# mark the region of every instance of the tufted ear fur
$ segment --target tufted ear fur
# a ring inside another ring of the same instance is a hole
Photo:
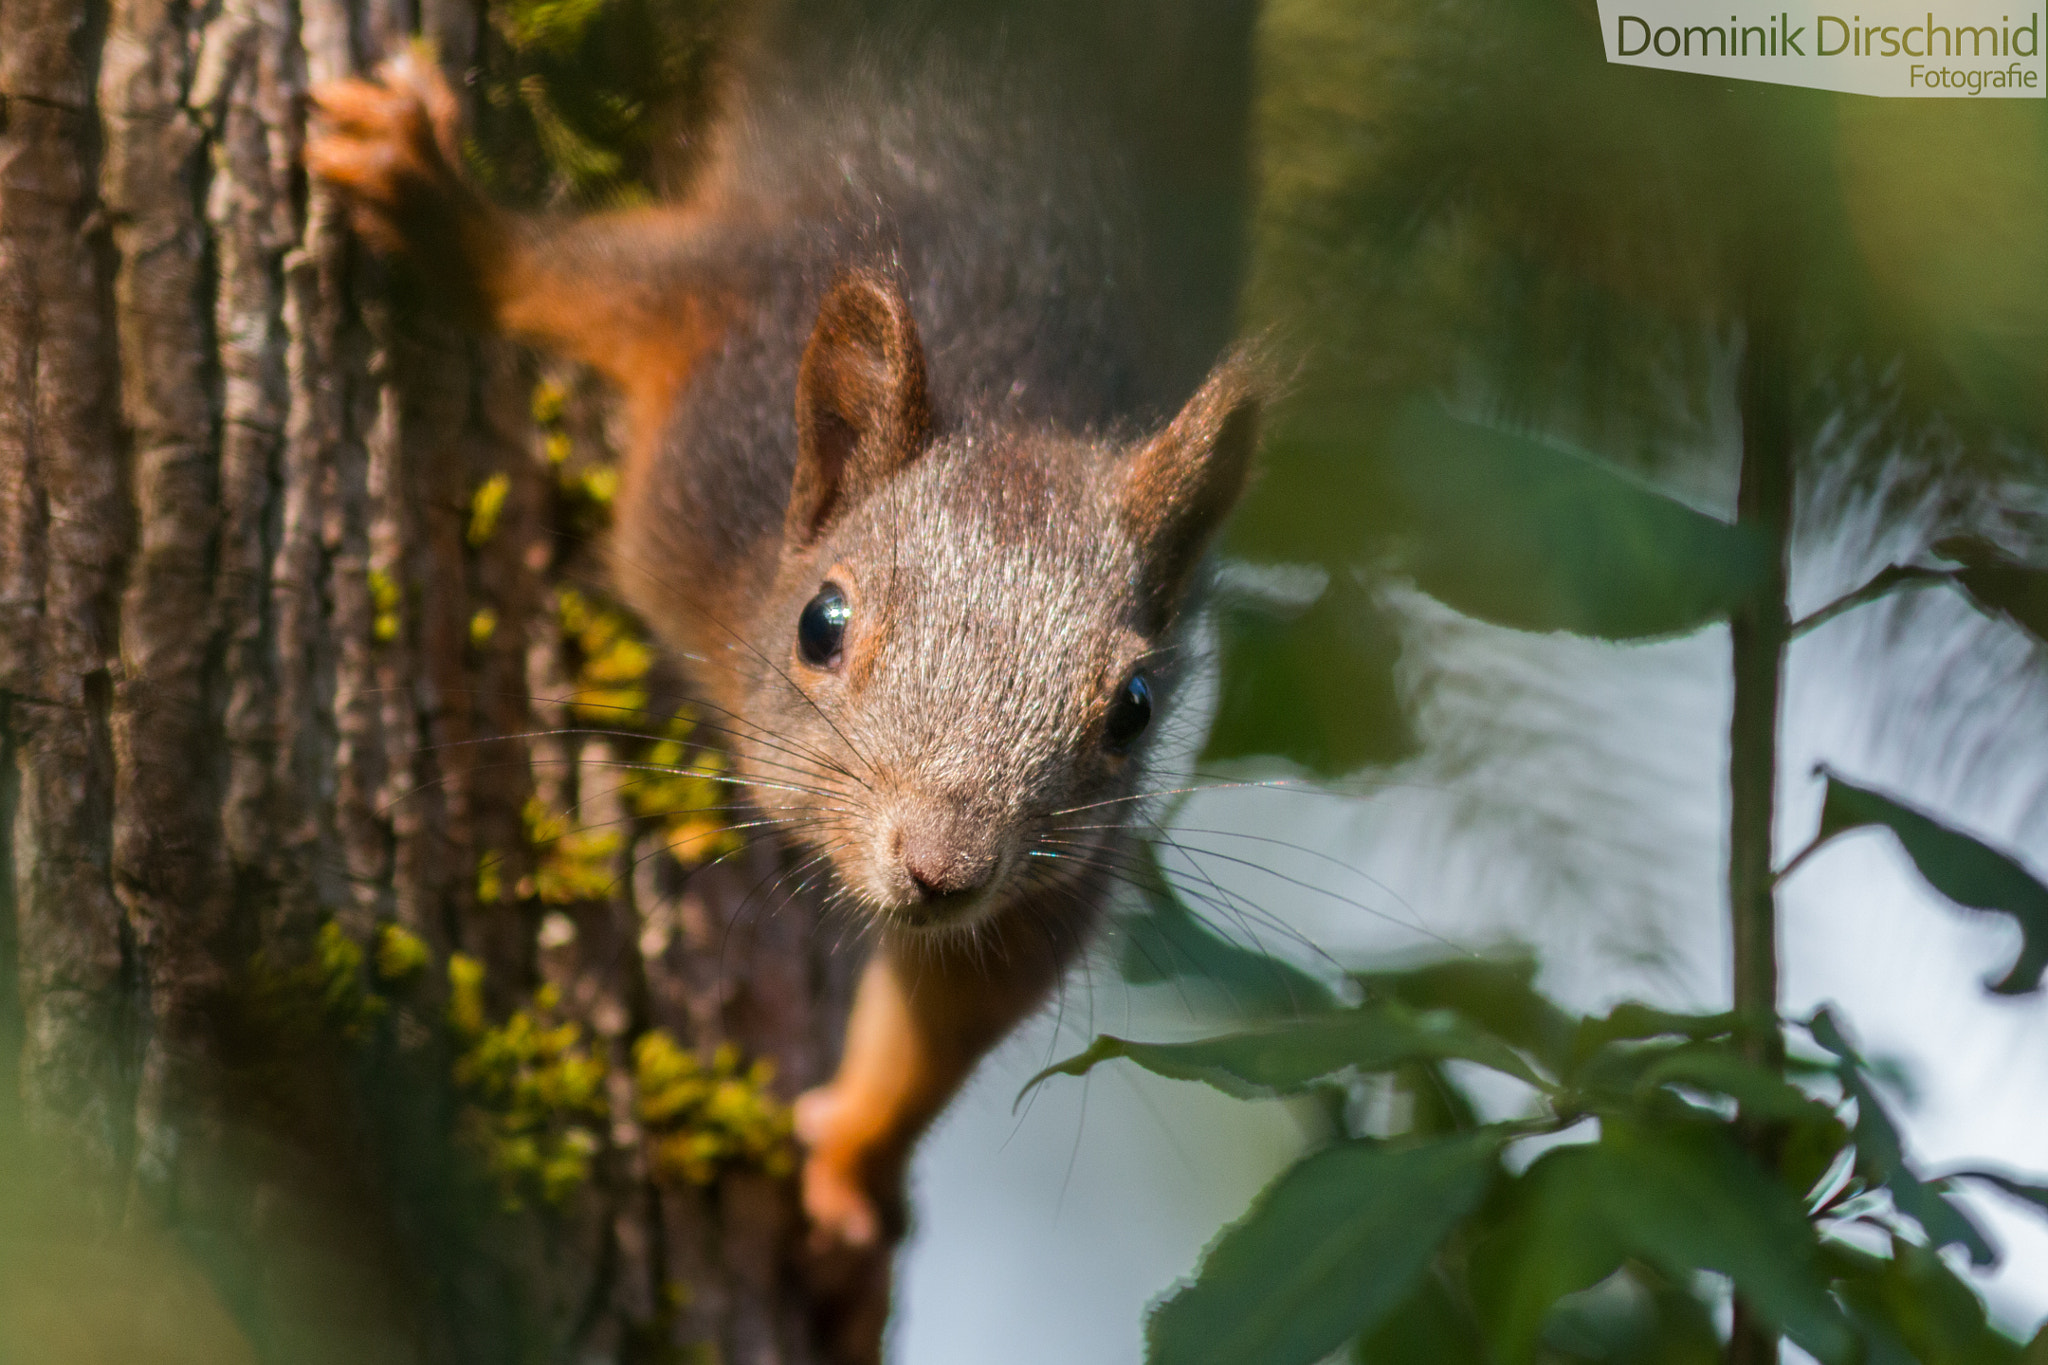
[[[1174,616],[1207,545],[1244,490],[1256,444],[1260,403],[1265,387],[1262,368],[1246,353],[1227,356],[1165,430],[1126,457],[1117,479],[1121,516],[1139,547],[1143,566],[1141,582],[1148,631],[1164,627]]]
[[[858,269],[841,277],[826,294],[799,368],[796,399],[797,462],[785,524],[785,540],[792,545],[810,546],[837,515],[873,492],[926,446],[932,428],[922,347],[907,298],[895,283],[877,272]]]

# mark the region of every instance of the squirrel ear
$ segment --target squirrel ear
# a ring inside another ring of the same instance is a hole
[[[1161,628],[1172,618],[1208,543],[1245,488],[1256,443],[1260,404],[1265,386],[1258,364],[1241,352],[1223,360],[1166,429],[1128,457],[1118,474],[1121,517],[1139,546],[1145,572],[1140,584],[1149,630]]]
[[[869,494],[924,448],[931,430],[923,351],[908,301],[895,283],[879,273],[860,269],[842,276],[826,294],[799,368],[796,397],[797,461],[785,526],[786,540],[797,545],[811,544],[834,517]]]

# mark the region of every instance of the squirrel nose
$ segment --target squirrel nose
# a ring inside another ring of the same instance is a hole
[[[904,872],[923,900],[931,900],[978,890],[992,879],[999,856],[993,841],[976,837],[970,821],[958,813],[919,813],[904,820],[897,830],[897,853]]]

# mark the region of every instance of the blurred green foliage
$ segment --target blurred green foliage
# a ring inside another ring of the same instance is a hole
[[[1355,975],[1356,1004],[1198,1041],[1154,1046],[1108,1037],[1043,1074],[1082,1074],[1112,1057],[1241,1097],[1329,1094],[1342,1121],[1337,1139],[1280,1176],[1208,1250],[1196,1278],[1161,1301],[1148,1326],[1148,1359],[1159,1365],[1310,1365],[1350,1342],[1359,1361],[1595,1362],[1708,1360],[1717,1355],[1701,1273],[1724,1278],[1773,1326],[1825,1363],[1896,1359],[2021,1362],[2023,1348],[1990,1328],[1976,1296],[1937,1250],[1952,1245],[1981,1260],[1990,1248],[1943,1181],[1913,1175],[1870,1070],[1828,1011],[1788,1024],[1797,1040],[1789,1078],[1748,1059],[1734,1015],[1678,1015],[1631,1003],[1595,1017],[1572,1016],[1535,989],[1530,960],[1462,958]],[[1484,1121],[1473,1104],[1412,1103],[1413,1120],[1392,1134],[1367,1131],[1368,1096],[1390,1086],[1417,1101],[1461,1089],[1452,1062],[1485,1068],[1513,1082],[1528,1102],[1522,1115]],[[1747,1120],[1773,1123],[1786,1158],[1774,1169],[1755,1158],[1743,1138],[1737,1107]],[[2048,1188],[2009,1180],[2010,1192],[2038,1203]]]
[[[493,0],[484,11],[501,50],[492,54],[480,77],[479,133],[468,148],[472,163],[495,193],[546,204],[626,204],[643,200],[664,180],[684,171],[685,136],[700,120],[710,98],[718,40],[732,7],[727,0]]]
[[[1225,594],[1223,693],[1210,758],[1278,757],[1334,779],[1407,752],[1385,588],[1399,582],[1492,626],[1631,643],[1786,617],[1776,513],[1730,515],[1736,463],[1810,481],[1825,450],[1830,487],[1868,495],[1880,509],[1924,507],[1930,480],[1981,493],[2043,484],[2048,402],[2048,107],[2036,102],[1873,100],[1606,64],[1593,4],[1570,0],[1270,0],[1262,25],[1261,195],[1248,317],[1300,358],[1227,549],[1255,564],[1314,567],[1321,594]],[[1874,1074],[1833,1016],[1676,1015],[1635,1003],[1579,1018],[1537,992],[1533,962],[1460,959],[1354,975],[1346,995],[1256,990],[1262,957],[1203,924],[1201,888],[1178,882],[1140,915],[1125,961],[1137,981],[1208,975],[1239,985],[1252,1026],[1193,1044],[1104,1038],[1045,1074],[1081,1074],[1114,1058],[1240,1096],[1302,1095],[1338,1117],[1336,1138],[1276,1180],[1150,1317],[1147,1358],[1157,1365],[1305,1365],[1343,1349],[1359,1362],[1701,1362],[1723,1358],[1712,1309],[1731,1291],[1762,1326],[1826,1362],[1997,1362],[2048,1357],[2048,1331],[2028,1349],[1998,1333],[1955,1263],[1995,1254],[1943,1179],[1911,1166]],[[2048,958],[2048,888],[2022,858],[1894,796],[1831,774],[1819,829],[1797,863],[1852,830],[1886,830],[1943,898],[2018,921],[2023,947],[1996,991],[2038,990]],[[1796,635],[1904,589],[1944,583],[2006,627],[2048,639],[2048,568],[1976,531],[1938,527],[1924,550],[1791,628]],[[1980,1177],[2024,1204],[2048,1209],[2048,1187],[1996,1172]],[[1929,430],[1956,453],[1937,468],[1895,458]],[[1768,700],[1750,765],[1773,772],[1777,705]],[[1832,422],[1860,439],[1821,446]],[[1834,508],[1800,508],[1823,531]]]
[[[2048,117],[2031,101],[1875,100],[1606,64],[1593,5],[1564,0],[1389,0],[1364,8],[1312,0],[1272,0],[1261,23],[1261,181],[1246,320],[1301,358],[1294,383],[1271,417],[1261,479],[1231,530],[1229,550],[1254,560],[1318,564],[1344,604],[1225,616],[1226,656],[1239,665],[1210,756],[1276,753],[1331,777],[1406,753],[1413,741],[1394,707],[1389,648],[1372,660],[1352,642],[1391,634],[1358,599],[1401,578],[1465,613],[1511,627],[1628,640],[1688,632],[1722,619],[1760,552],[1701,506],[1702,471],[1727,466],[1725,401],[1733,358],[1760,329],[1778,338],[1795,415],[1810,428],[1834,412],[1873,429],[1864,446],[1880,464],[1901,437],[1934,425],[1963,439],[1961,474],[2041,478],[2048,389]],[[1346,686],[1364,695],[1347,714],[1320,699]],[[1873,463],[1863,481],[1912,477]]]
[[[1254,942],[1223,937],[1211,927],[1211,919],[1190,908],[1188,888],[1176,886],[1159,865],[1157,848],[1148,843],[1133,851],[1128,879],[1139,891],[1140,903],[1116,917],[1117,967],[1123,979],[1138,986],[1166,982],[1192,984],[1219,995],[1227,1010],[1250,1017],[1292,1014],[1324,1008],[1335,1000],[1329,986],[1312,974],[1256,950]],[[1205,911],[1226,910],[1226,904],[1204,904]]]

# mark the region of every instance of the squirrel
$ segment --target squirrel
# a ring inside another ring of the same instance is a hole
[[[1136,273],[1115,171],[1047,111],[997,107],[986,78],[943,72],[905,87],[855,63],[836,82],[751,85],[717,114],[689,192],[672,203],[560,219],[521,217],[492,204],[463,172],[458,102],[427,52],[413,49],[374,73],[317,88],[307,170],[342,193],[358,235],[401,262],[459,319],[594,367],[621,395],[626,435],[609,562],[616,588],[732,725],[735,773],[790,845],[828,861],[841,896],[876,926],[833,1079],[797,1099],[801,1196],[816,1257],[857,1266],[858,1298],[834,1350],[844,1360],[877,1360],[911,1148],[989,1048],[1049,997],[1109,900],[1160,721],[1185,673],[1186,635],[1207,547],[1247,484],[1265,372],[1252,348],[1226,353],[1193,392],[1170,393],[1130,294]]]

